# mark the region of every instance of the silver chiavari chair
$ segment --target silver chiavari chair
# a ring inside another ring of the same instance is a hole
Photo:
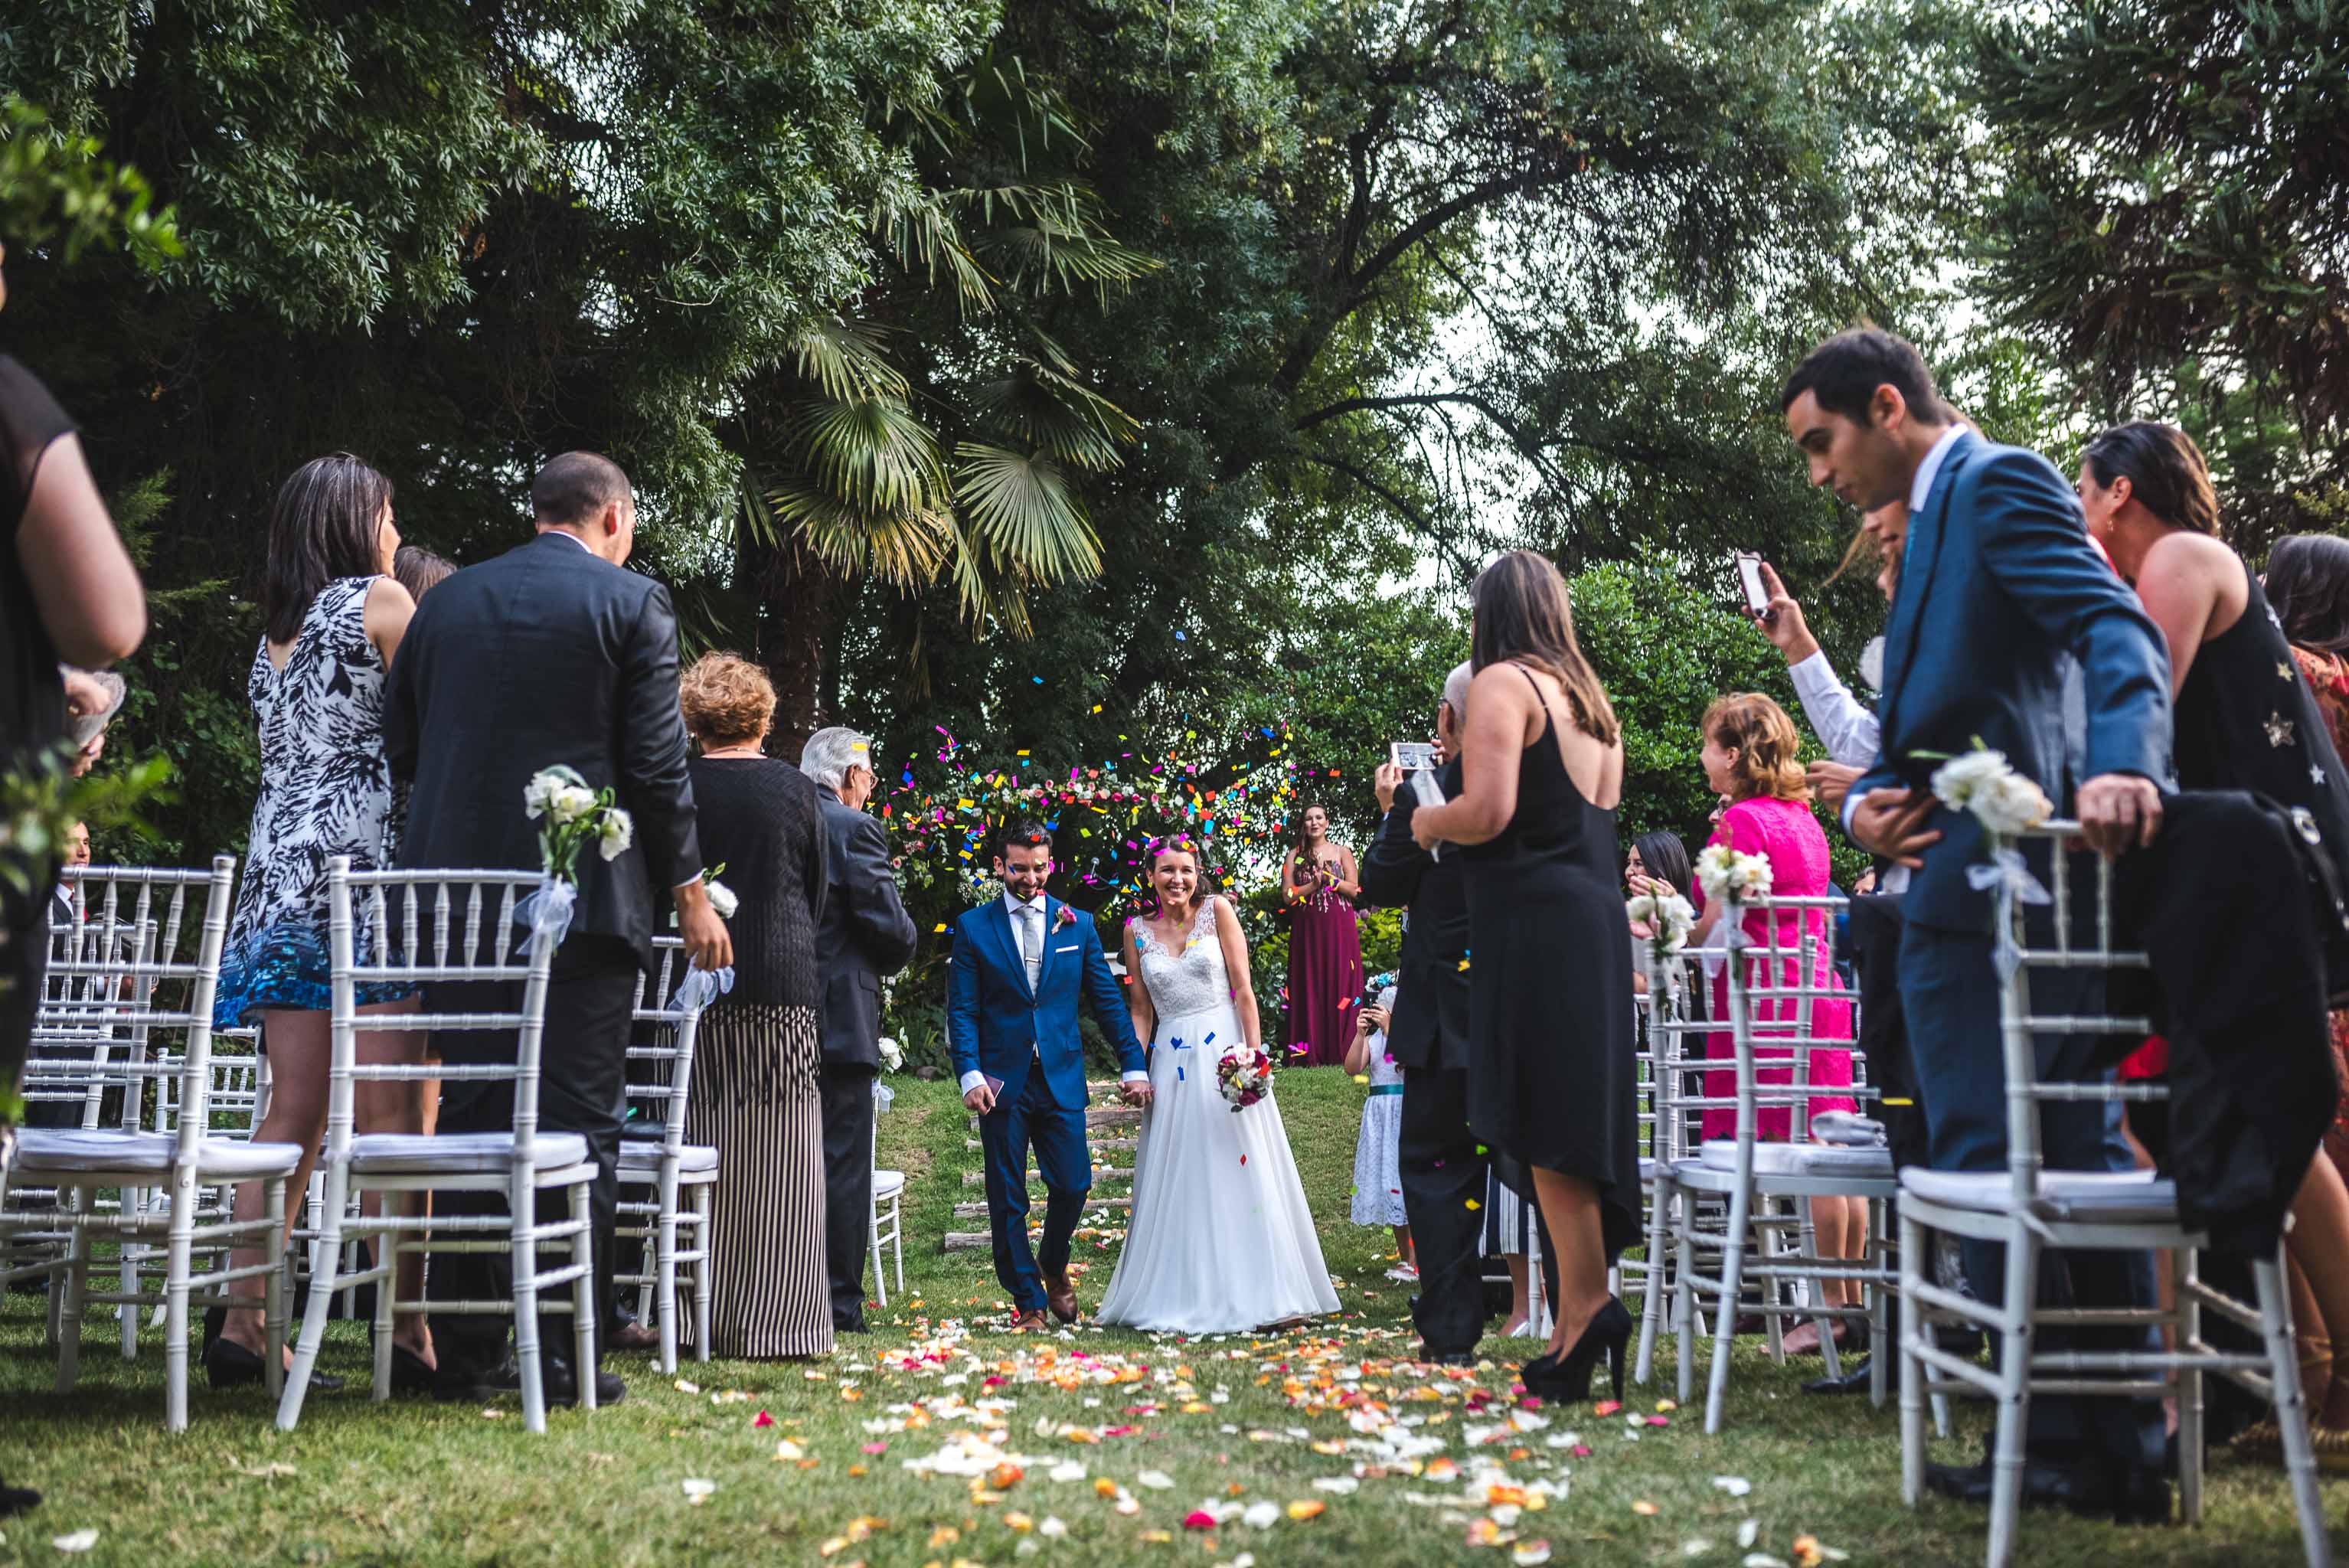
[[[899,1294],[905,1291],[902,1249],[903,1224],[902,1200],[908,1181],[905,1172],[877,1167],[877,1130],[879,1115],[891,1109],[895,1092],[876,1078],[872,1088],[875,1109],[869,1153],[874,1164],[868,1226],[867,1247],[880,1304],[885,1306],[888,1299],[887,1279],[884,1267],[884,1245],[894,1251]]]
[[[2178,1397],[2180,1508],[2189,1525],[2202,1514],[2202,1378],[2217,1373],[2274,1402],[2306,1563],[2316,1568],[2331,1562],[2289,1313],[2281,1251],[2251,1263],[2255,1303],[2243,1303],[2200,1282],[2195,1259],[2208,1239],[2181,1224],[2175,1182],[2148,1171],[2066,1171],[2044,1169],[2040,1108],[2044,1102],[2167,1099],[2166,1085],[2044,1080],[2033,1039],[2044,1035],[2147,1036],[2150,1020],[2100,1012],[2055,1016],[2033,1010],[2033,974],[2147,970],[2147,954],[2115,945],[2110,863],[2095,861],[2092,937],[2075,938],[2074,875],[2064,849],[2079,825],[2057,820],[2019,835],[1983,834],[1989,859],[2003,872],[1992,884],[2009,1145],[2007,1171],[1955,1172],[1904,1168],[1900,1181],[1902,1491],[1913,1508],[1925,1490],[1925,1395],[1973,1389],[1997,1401],[1987,1563],[2002,1568],[2013,1562],[2022,1501],[2029,1399],[2033,1393],[2124,1398]],[[2035,1289],[2040,1257],[2045,1250],[2169,1251],[2176,1274],[2176,1309],[2042,1306]],[[1929,1232],[2005,1245],[2003,1295],[1988,1303],[1942,1287],[1930,1277]],[[2176,1327],[2177,1350],[2033,1351],[2033,1329],[2048,1325]],[[1940,1349],[1930,1336],[1933,1324],[1972,1325],[2002,1341],[1995,1365],[1986,1367]],[[2220,1352],[2201,1336],[2205,1310],[2258,1333],[2262,1347],[2256,1353]],[[2053,945],[2037,947],[2024,920],[2025,902],[2044,897],[2052,903]],[[2051,894],[2030,876],[2020,850],[2032,840],[2051,843]]]
[[[696,1322],[693,1338],[697,1360],[709,1361],[714,1282],[711,1268],[713,1190],[720,1164],[717,1148],[686,1142],[687,1112],[699,1016],[711,995],[708,976],[683,965],[683,942],[673,935],[654,938],[660,965],[648,994],[641,977],[634,1012],[636,1040],[626,1052],[630,1061],[657,1064],[651,1082],[632,1077],[628,1098],[660,1104],[659,1121],[631,1125],[619,1151],[616,1237],[640,1239],[646,1265],[639,1273],[615,1273],[615,1284],[638,1286],[638,1321],[657,1317],[663,1375],[675,1375],[678,1364],[678,1298],[680,1270],[689,1271]]]
[[[27,1223],[59,1225],[68,1233],[64,1253],[50,1265],[51,1295],[59,1299],[57,1389],[69,1391],[78,1377],[81,1316],[88,1305],[165,1305],[166,1420],[171,1431],[186,1428],[190,1307],[227,1304],[224,1286],[243,1277],[265,1277],[266,1377],[274,1386],[280,1374],[285,1317],[275,1264],[196,1273],[198,1254],[226,1251],[240,1243],[274,1251],[284,1219],[285,1185],[301,1155],[297,1147],[220,1137],[211,1126],[212,1012],[234,869],[233,859],[219,856],[205,872],[109,868],[68,870],[79,923],[101,934],[90,955],[62,960],[60,979],[98,981],[64,1003],[55,1016],[78,1028],[119,1029],[126,1059],[115,1068],[129,1082],[121,1127],[26,1130],[20,1138],[15,1176],[57,1191],[57,1209],[30,1217],[0,1207],[0,1230]],[[96,1235],[111,1235],[124,1247],[162,1241],[161,1295],[140,1288],[139,1258],[123,1265],[127,1288],[100,1294],[88,1289]],[[205,1213],[199,1188],[250,1181],[264,1183],[265,1214],[242,1223]],[[176,1079],[176,1127],[146,1131],[148,1083]],[[202,902],[194,956],[180,956],[190,892],[200,891]],[[97,1204],[98,1192],[111,1190],[122,1197],[111,1212]],[[115,959],[125,947],[135,955],[126,975]],[[125,928],[141,935],[118,945],[110,934]],[[160,1189],[169,1202],[148,1203],[139,1194]],[[176,1056],[163,1048],[173,1033],[183,1042]]]
[[[403,1253],[505,1253],[512,1259],[511,1299],[430,1302],[431,1312],[512,1316],[526,1428],[545,1430],[545,1401],[538,1317],[542,1311],[572,1313],[581,1404],[595,1408],[595,1311],[588,1191],[597,1171],[583,1135],[537,1129],[543,1021],[554,941],[517,923],[517,910],[541,879],[535,871],[354,871],[347,856],[329,861],[332,1060],[325,1184],[300,1337],[276,1421],[286,1431],[297,1425],[335,1292],[362,1283],[376,1285],[374,1398],[389,1398],[393,1312],[424,1308],[426,1302],[396,1300],[398,1259]],[[356,1080],[409,1080],[512,1079],[515,1111],[510,1131],[454,1135],[354,1134]],[[367,1031],[514,1031],[518,1047],[513,1063],[359,1064],[357,1035]],[[471,982],[520,985],[514,1011],[361,1013],[356,1002],[358,986],[400,988]],[[434,1190],[496,1191],[507,1198],[506,1213],[481,1216],[424,1212],[421,1195]],[[348,1236],[374,1242],[371,1266],[346,1279],[340,1257]],[[541,1224],[535,1215],[538,1192],[567,1191],[568,1220]],[[569,1262],[549,1269],[539,1261],[538,1248],[550,1244],[568,1249]],[[379,1215],[352,1212],[366,1191],[384,1194]],[[359,909],[364,904],[365,953],[361,953]],[[569,1302],[550,1298],[568,1285]]]
[[[1882,1260],[1883,1205],[1899,1191],[1888,1149],[1814,1142],[1807,1125],[1810,1052],[1820,1047],[1858,1051],[1854,1039],[1818,1037],[1815,1013],[1821,999],[1849,1000],[1849,993],[1810,979],[1831,961],[1834,898],[1738,894],[1733,888],[1724,892],[1730,944],[1725,994],[1734,1055],[1734,1138],[1701,1142],[1694,1154],[1677,1155],[1659,1175],[1659,1191],[1672,1202],[1676,1253],[1674,1313],[1682,1399],[1692,1394],[1695,1325],[1702,1298],[1712,1297],[1716,1309],[1706,1406],[1706,1432],[1720,1430],[1740,1298],[1749,1283],[1762,1287],[1765,1312],[1776,1312],[1779,1288],[1792,1283],[1808,1297],[1797,1310],[1818,1326],[1826,1374],[1837,1373],[1831,1326],[1839,1320],[1868,1325],[1880,1338],[1891,1272]],[[1808,1201],[1819,1197],[1855,1198],[1865,1207],[1864,1247],[1857,1259],[1827,1258],[1818,1253]],[[1718,1235],[1716,1273],[1700,1268],[1696,1200],[1706,1195],[1727,1202],[1726,1222]],[[1763,1142],[1757,1134],[1763,1109],[1785,1106],[1792,1134],[1785,1142]],[[1864,1300],[1853,1305],[1827,1305],[1823,1286],[1837,1279],[1859,1283]],[[1886,1398],[1885,1369],[1879,1357],[1872,1364],[1871,1394],[1879,1407]],[[1680,1111],[1720,1103],[1722,1096],[1681,1096]],[[1746,935],[1742,923],[1749,913],[1764,916],[1763,937]],[[1778,1069],[1783,1062],[1789,1082],[1764,1085],[1759,1072]],[[1817,937],[1805,931],[1812,912],[1827,916]],[[1775,915],[1797,913],[1790,943]],[[1855,1095],[1857,1085],[1826,1090],[1837,1097]],[[1792,1205],[1791,1215],[1773,1212],[1781,1202]],[[1798,1237],[1791,1245],[1779,1238],[1790,1229]]]

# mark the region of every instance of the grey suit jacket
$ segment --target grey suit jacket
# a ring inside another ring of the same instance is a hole
[[[880,986],[883,979],[902,970],[911,960],[916,944],[916,930],[902,902],[890,860],[885,830],[877,820],[845,806],[819,784],[818,796],[829,847],[827,891],[814,944],[823,990],[822,1060],[828,1066],[878,1066],[877,1042],[881,1029]]]

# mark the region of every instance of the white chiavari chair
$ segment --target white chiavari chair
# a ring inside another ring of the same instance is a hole
[[[2106,974],[2148,968],[2147,954],[2115,945],[2110,864],[2095,861],[2092,936],[2075,936],[2073,871],[2064,845],[2078,835],[2077,823],[2054,821],[2019,836],[1983,835],[1992,861],[2019,869],[2023,843],[2052,842],[2050,945],[2039,945],[2025,922],[2026,877],[2012,870],[1992,883],[1994,940],[1999,944],[2001,1046],[2008,1117],[2008,1171],[1955,1173],[1911,1167],[1900,1171],[1902,1492],[1911,1508],[1922,1499],[1926,1460],[1925,1394],[1973,1389],[1997,1401],[1987,1563],[2002,1568],[2013,1562],[2022,1502],[2029,1399],[2034,1392],[2081,1397],[2178,1398],[2180,1508],[2187,1523],[2199,1522],[2202,1506],[2202,1378],[2216,1373],[2273,1402],[2306,1563],[2319,1568],[2331,1561],[2289,1312],[2281,1251],[2251,1264],[2256,1303],[2243,1303],[2200,1282],[2195,1259],[2208,1238],[2181,1225],[2175,1183],[2150,1171],[2065,1171],[2043,1169],[2041,1105],[2051,1101],[2162,1100],[2168,1088],[2159,1084],[2055,1081],[2041,1078],[2035,1038],[2046,1035],[2147,1036],[2150,1020],[2098,1011],[2057,1016],[2033,1011],[2033,972]],[[2058,1308],[2037,1303],[2039,1259],[2045,1250],[2169,1251],[2176,1277],[2176,1308]],[[1984,1303],[1929,1278],[1929,1232],[2005,1245],[2002,1299]],[[2176,1327],[2177,1350],[2033,1351],[2033,1329],[2044,1325]],[[1933,1324],[1961,1323],[1999,1337],[2001,1353],[1991,1367],[1942,1351],[1930,1336]],[[2222,1352],[2202,1337],[2200,1315],[2207,1310],[2259,1334],[2259,1352]]]
[[[877,1126],[879,1115],[888,1110],[894,1100],[894,1091],[876,1078],[873,1087],[875,1112],[871,1147],[874,1165],[868,1233],[868,1248],[880,1305],[887,1305],[887,1282],[883,1262],[885,1244],[893,1250],[895,1261],[897,1287],[902,1295],[905,1289],[902,1253],[902,1198],[907,1181],[905,1172],[877,1168]]]
[[[1750,1283],[1763,1288],[1764,1314],[1776,1314],[1781,1284],[1794,1284],[1806,1297],[1795,1312],[1817,1324],[1826,1375],[1837,1375],[1831,1325],[1838,1321],[1863,1323],[1881,1336],[1890,1270],[1881,1259],[1884,1203],[1898,1191],[1889,1150],[1814,1142],[1807,1127],[1810,1054],[1816,1048],[1858,1050],[1851,1038],[1819,1039],[1815,1009],[1821,999],[1849,1000],[1848,992],[1811,983],[1831,954],[1835,898],[1739,894],[1733,887],[1722,919],[1732,923],[1725,992],[1734,1057],[1734,1137],[1703,1141],[1658,1170],[1659,1202],[1671,1202],[1676,1253],[1674,1315],[1682,1400],[1692,1395],[1696,1319],[1707,1296],[1716,1309],[1706,1405],[1705,1431],[1720,1430],[1740,1297]],[[1808,1203],[1816,1197],[1850,1198],[1864,1204],[1863,1249],[1857,1259],[1827,1258],[1818,1253]],[[1727,1201],[1727,1219],[1717,1237],[1717,1271],[1700,1268],[1696,1201],[1705,1195]],[[1783,1142],[1759,1140],[1762,1110],[1785,1107],[1794,1136]],[[1824,1285],[1837,1279],[1859,1284],[1863,1299],[1857,1305],[1830,1305],[1824,1299]],[[1886,1400],[1886,1371],[1879,1357],[1871,1363],[1871,1396],[1879,1407]],[[1720,1103],[1722,1096],[1675,1096],[1675,1114]],[[1764,915],[1762,938],[1743,933],[1745,914]],[[1758,1073],[1784,1068],[1789,1081],[1764,1085]],[[1806,931],[1812,911],[1827,916],[1817,937]],[[1790,943],[1776,914],[1798,913]],[[1857,1086],[1826,1091],[1839,1097],[1852,1095]],[[1793,1205],[1792,1214],[1774,1212],[1781,1202]],[[1791,1245],[1780,1239],[1788,1229],[1797,1235]]]
[[[615,1273],[615,1284],[638,1286],[638,1320],[657,1319],[661,1371],[673,1377],[678,1367],[678,1300],[680,1270],[689,1271],[695,1313],[695,1358],[709,1361],[713,1283],[711,1269],[713,1189],[720,1166],[717,1148],[686,1142],[687,1110],[699,1016],[712,993],[708,976],[685,965],[681,939],[661,935],[654,940],[660,964],[648,993],[640,978],[634,1016],[636,1037],[627,1052],[629,1061],[657,1064],[652,1080],[631,1078],[629,1099],[659,1102],[663,1111],[658,1122],[630,1123],[620,1146],[616,1237],[640,1239],[647,1266],[637,1273]],[[649,1196],[630,1197],[631,1190],[649,1190]]]
[[[329,860],[332,1055],[325,1185],[301,1333],[276,1422],[285,1431],[297,1425],[336,1291],[363,1283],[376,1286],[374,1398],[389,1398],[393,1312],[424,1309],[426,1302],[397,1300],[397,1264],[401,1253],[505,1253],[512,1261],[510,1299],[429,1302],[431,1312],[512,1316],[525,1427],[545,1430],[544,1383],[538,1320],[541,1311],[572,1313],[580,1403],[595,1408],[595,1311],[589,1194],[596,1169],[582,1135],[537,1129],[543,1021],[553,941],[517,923],[517,907],[540,882],[540,872],[502,871],[354,871],[347,856]],[[515,1115],[510,1131],[454,1135],[354,1134],[356,1080],[512,1080]],[[518,1047],[513,1063],[365,1065],[357,1060],[357,1035],[366,1031],[514,1031]],[[361,1013],[356,1000],[359,985],[395,988],[471,982],[520,985],[514,1011]],[[436,1190],[495,1191],[506,1196],[507,1212],[482,1216],[424,1212],[421,1194]],[[347,1281],[340,1262],[347,1236],[373,1241],[372,1264]],[[534,1202],[541,1191],[567,1192],[568,1219],[541,1224]],[[540,1263],[537,1249],[550,1243],[568,1250],[569,1262],[550,1269]],[[353,1212],[354,1202],[371,1191],[384,1195],[381,1213]],[[550,1298],[567,1284],[569,1302]],[[360,954],[361,906],[367,952]]]
[[[58,1209],[28,1221],[60,1224],[68,1232],[66,1250],[51,1267],[51,1295],[58,1300],[58,1391],[70,1390],[78,1375],[81,1317],[92,1303],[131,1308],[159,1301],[165,1306],[166,1421],[173,1431],[186,1428],[191,1305],[226,1305],[225,1285],[243,1276],[265,1277],[266,1371],[273,1390],[280,1373],[285,1318],[276,1264],[196,1273],[195,1258],[243,1243],[273,1250],[284,1219],[285,1184],[300,1158],[298,1148],[218,1137],[210,1125],[212,1016],[235,862],[219,856],[209,872],[109,868],[68,869],[80,923],[100,928],[94,956],[64,960],[61,979],[99,981],[61,1007],[76,1025],[122,1030],[127,1059],[115,1068],[129,1080],[120,1129],[27,1130],[20,1138],[15,1175],[59,1191]],[[98,1294],[88,1289],[94,1238],[102,1232],[127,1247],[159,1239],[163,1243],[161,1295],[140,1289],[136,1262],[123,1264],[128,1288]],[[243,1223],[207,1216],[197,1194],[201,1186],[262,1181],[266,1212]],[[176,1078],[177,1125],[170,1131],[146,1130],[148,1083]],[[180,956],[190,891],[201,890],[203,905],[192,957]],[[128,976],[119,973],[118,946],[104,934],[125,927],[141,934],[151,920],[157,931],[126,944],[134,955]],[[112,1212],[94,1202],[102,1189],[123,1194]],[[148,1204],[136,1194],[159,1188],[169,1203]],[[177,1056],[162,1049],[171,1033],[184,1042]],[[26,1222],[0,1208],[0,1228]]]

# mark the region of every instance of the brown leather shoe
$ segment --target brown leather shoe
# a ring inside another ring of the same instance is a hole
[[[609,1348],[635,1352],[657,1351],[661,1343],[657,1331],[638,1322],[629,1321],[612,1330],[606,1342]]]
[[[1072,1325],[1079,1320],[1080,1315],[1074,1288],[1064,1274],[1058,1276],[1046,1276],[1047,1305],[1052,1315],[1064,1325]]]
[[[1049,1327],[1044,1312],[1040,1309],[1032,1309],[1023,1312],[1016,1313],[1006,1330],[1010,1333],[1048,1332]]]

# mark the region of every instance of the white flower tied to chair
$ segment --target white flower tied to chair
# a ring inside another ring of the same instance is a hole
[[[1930,784],[1935,797],[1950,810],[1970,811],[1991,834],[2007,839],[2043,823],[2054,813],[2052,804],[2034,781],[2014,770],[2002,752],[1982,746],[1977,738],[1974,750],[1944,761],[1933,773]],[[2022,957],[2013,934],[2013,903],[2045,906],[2053,901],[2049,892],[2031,872],[2019,848],[2003,845],[1992,849],[1990,862],[1967,867],[1968,885],[1978,891],[1991,891],[1995,900],[1997,937],[1993,958],[2002,979],[2011,978]]]
[[[1640,893],[1626,901],[1627,918],[1648,928],[1648,968],[1665,970],[1667,982],[1677,991],[1677,966],[1664,964],[1663,960],[1680,954],[1685,948],[1696,919],[1694,909],[1685,897],[1676,892],[1664,895]]]
[[[612,789],[590,790],[582,776],[568,766],[558,764],[539,770],[524,788],[526,816],[538,822],[543,874],[538,888],[517,905],[513,918],[555,947],[567,936],[578,897],[574,871],[580,850],[592,841],[607,863],[625,852],[633,843],[633,819],[626,810],[616,806]]]
[[[1710,902],[1726,901],[1733,911],[1749,898],[1766,896],[1774,885],[1774,872],[1767,855],[1733,851],[1728,844],[1711,844],[1699,854],[1695,868],[1697,881]],[[1725,945],[1731,952],[1753,944],[1740,920],[1730,919],[1723,927]]]

